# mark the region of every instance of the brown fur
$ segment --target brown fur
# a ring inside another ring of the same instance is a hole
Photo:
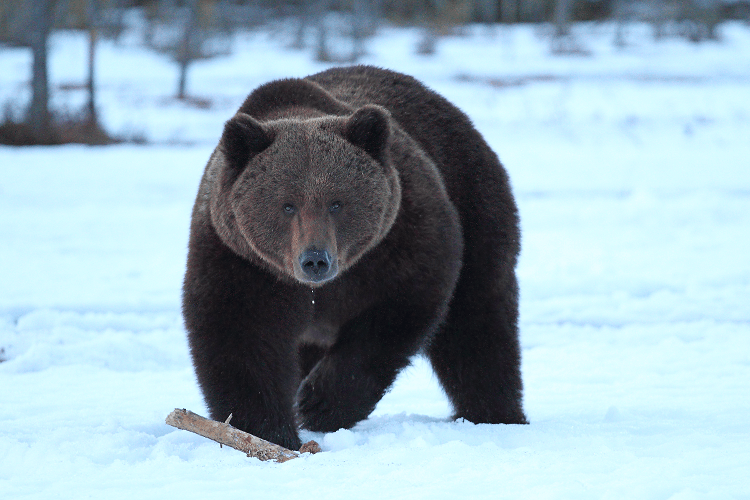
[[[183,308],[195,369],[213,419],[223,419],[232,411],[235,426],[287,447],[299,448],[296,423],[313,430],[332,431],[366,418],[412,355],[422,350],[427,354],[458,416],[477,422],[525,423],[521,402],[520,357],[517,332],[517,288],[514,269],[519,247],[518,218],[507,176],[493,153],[462,112],[408,76],[369,67],[333,69],[307,78],[274,81],[254,91],[226,126],[221,140],[207,166],[195,204],[183,298]]]

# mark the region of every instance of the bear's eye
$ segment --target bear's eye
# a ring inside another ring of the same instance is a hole
[[[329,210],[331,213],[335,213],[340,211],[342,205],[340,201],[334,201],[330,206]]]
[[[284,212],[289,215],[290,215],[294,214],[296,210],[295,206],[289,203],[288,203],[283,206],[283,208]]]

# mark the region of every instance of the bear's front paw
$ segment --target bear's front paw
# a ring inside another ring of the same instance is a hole
[[[333,432],[342,428],[350,428],[369,415],[382,395],[382,391],[373,390],[372,384],[365,382],[366,376],[360,373],[353,373],[344,378],[335,370],[330,367],[324,360],[320,362],[302,382],[297,392],[297,409],[300,426],[306,429],[319,432]]]
[[[308,377],[304,379],[299,388],[297,394],[297,410],[301,428],[319,432],[333,432],[344,426],[336,423],[335,418],[334,404],[326,396],[326,392],[322,387],[322,383],[316,375],[316,370],[313,370]]]

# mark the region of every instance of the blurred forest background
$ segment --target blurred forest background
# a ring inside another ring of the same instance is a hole
[[[413,49],[426,56],[432,53],[439,38],[456,32],[466,25],[476,23],[546,23],[551,27],[550,52],[558,54],[576,54],[580,49],[570,29],[571,23],[586,21],[615,23],[617,27],[612,44],[624,44],[622,33],[628,23],[646,23],[652,27],[654,38],[683,37],[697,43],[718,38],[717,25],[728,19],[750,21],[750,0],[341,0],[3,0],[0,4],[0,46],[28,47],[32,51],[31,100],[22,116],[15,116],[7,103],[0,121],[0,144],[22,145],[76,142],[95,144],[115,142],[99,124],[96,109],[96,43],[103,38],[116,40],[123,34],[127,12],[138,8],[147,22],[143,43],[151,49],[169,55],[177,67],[176,98],[185,99],[189,65],[195,60],[228,54],[231,50],[231,36],[239,30],[253,30],[278,21],[293,23],[296,33],[293,45],[301,50],[312,42],[315,56],[320,61],[344,64],[355,63],[364,53],[367,40],[381,24],[418,27],[422,31],[421,42]],[[49,36],[56,30],[82,30],[88,34],[87,106],[78,113],[61,116],[49,110],[50,90],[47,61]],[[331,47],[332,33],[351,39],[350,52],[343,56]]]

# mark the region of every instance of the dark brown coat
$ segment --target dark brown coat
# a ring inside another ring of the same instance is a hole
[[[518,294],[514,268],[519,250],[518,216],[507,176],[495,155],[462,112],[411,77],[369,66],[332,69],[306,78],[274,81],[255,90],[225,127],[224,133],[206,168],[194,209],[183,297],[183,311],[196,373],[213,418],[223,420],[233,412],[233,425],[283,446],[299,448],[297,425],[317,431],[335,431],[366,418],[412,356],[421,351],[428,356],[458,417],[479,423],[524,423],[517,324]]]

